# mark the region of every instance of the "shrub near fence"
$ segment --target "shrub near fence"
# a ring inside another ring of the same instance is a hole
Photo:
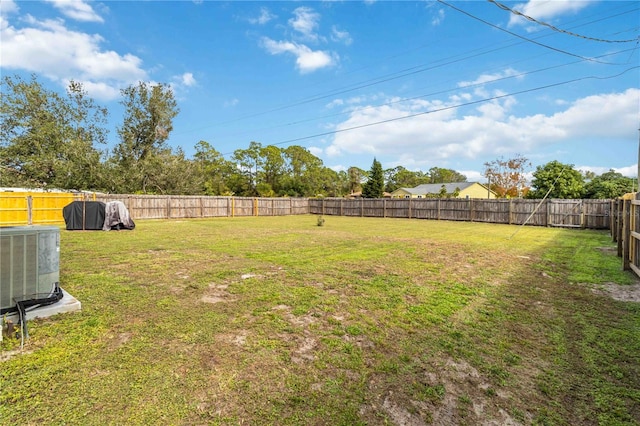
[[[611,200],[544,200],[508,199],[360,199],[324,198],[324,199],[309,199],[309,212],[315,214],[349,216],[402,218],[483,222],[522,225],[570,227],[596,229],[610,229]]]

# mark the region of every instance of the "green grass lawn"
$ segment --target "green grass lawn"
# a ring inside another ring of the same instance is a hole
[[[520,228],[503,225],[418,220],[330,217],[319,227],[315,215],[173,221],[139,221],[134,232],[61,232],[61,286],[82,301],[82,311],[28,323],[30,336],[22,353],[6,356],[20,346],[16,339],[4,339],[0,364],[0,424],[162,425],[229,424],[325,425],[442,424],[640,425],[640,303],[620,302],[593,290],[606,283],[633,284],[634,276],[623,271],[607,232],[528,227]]]

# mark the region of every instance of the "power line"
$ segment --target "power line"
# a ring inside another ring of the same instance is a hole
[[[425,115],[478,104],[508,97],[556,87],[584,80],[593,79],[603,80],[615,78],[635,69],[640,69],[640,66],[635,66],[627,69],[617,74],[605,77],[593,76],[587,76],[552,84],[537,87],[520,91],[495,96],[478,100],[431,110],[399,117],[392,118],[342,129],[319,133],[312,135],[295,138],[268,144],[273,146],[282,145],[305,140],[326,136],[333,135],[359,129],[373,126],[407,119]],[[233,151],[221,154],[223,156],[233,155]]]
[[[355,83],[354,85],[346,86],[326,92],[313,95],[303,99],[275,107],[212,124],[195,128],[191,128],[183,132],[175,133],[175,135],[180,135],[217,126],[236,122],[265,115],[318,101],[347,93],[421,73],[457,63],[512,47],[530,41],[537,44],[542,44],[514,34],[524,40],[499,47],[491,48],[487,50],[477,49],[458,55],[436,61],[436,64],[422,64],[400,70],[389,74]],[[617,64],[599,61],[595,59],[611,55],[609,54],[588,58],[571,54],[584,61],[594,61],[605,64],[614,65],[627,65],[629,60],[623,64]],[[585,23],[580,26],[597,22],[628,13],[630,12],[626,11],[619,14],[602,17],[596,20]],[[285,124],[285,126],[313,120],[314,119]],[[403,55],[401,54],[391,56],[391,58]],[[542,38],[549,35],[543,35],[536,38]],[[414,49],[408,51],[418,50],[422,47]],[[617,53],[627,52],[626,50]],[[360,69],[365,69],[369,67],[364,67]],[[442,3],[452,7],[446,3]]]
[[[555,31],[577,37],[593,41],[609,43],[623,43],[638,42],[639,38],[630,39],[624,40],[609,40],[591,37],[582,35],[558,28],[550,24],[536,19],[519,11],[512,9],[505,5],[494,0],[486,0],[494,4],[498,7],[515,15],[520,16],[530,21],[547,27]]]
[[[571,62],[519,73],[496,78],[469,85],[442,90],[400,99],[375,105],[358,108],[349,111],[326,114],[312,118],[308,118],[272,126],[251,130],[252,132],[282,128],[323,119],[341,116],[351,113],[365,111],[384,106],[394,105],[413,100],[422,99],[463,89],[470,89],[487,85],[507,80],[547,71],[584,62],[584,60],[576,60]],[[613,52],[595,57],[600,58],[608,56],[616,55],[630,51],[635,51],[636,47]],[[247,130],[230,135],[239,135],[248,133]]]
[[[618,64],[609,63],[586,57],[570,52],[542,43],[536,41],[513,32],[496,25],[470,13],[465,11],[442,0],[437,0],[438,2],[459,12],[474,19],[494,28],[526,41],[551,50],[568,55],[592,62],[609,65],[616,65]]]

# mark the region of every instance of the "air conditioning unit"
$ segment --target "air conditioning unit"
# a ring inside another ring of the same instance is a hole
[[[52,226],[17,226],[0,228],[0,314],[17,310],[17,301],[23,301],[31,299],[40,299],[58,291],[60,247],[60,228]]]

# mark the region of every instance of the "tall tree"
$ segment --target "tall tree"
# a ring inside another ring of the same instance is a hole
[[[506,159],[503,156],[493,161],[484,163],[485,168],[484,175],[490,183],[490,189],[494,191],[499,198],[516,197],[521,197],[527,194],[528,188],[526,184],[526,172],[531,166],[530,161],[518,153],[512,158]]]
[[[609,170],[608,172],[602,174],[602,175],[593,177],[585,186],[585,195],[587,198],[598,199],[611,199],[619,197],[627,193],[634,192],[634,189],[638,187],[633,179],[625,176],[613,170]]]
[[[180,147],[174,150],[166,148],[148,157],[146,161],[151,170],[160,171],[160,173],[150,173],[146,182],[146,190],[151,193],[175,195],[194,195],[202,193],[203,180],[203,176],[198,166],[197,162],[186,158],[184,151]]]
[[[234,151],[233,159],[236,163],[238,176],[236,178],[235,188],[234,192],[239,195],[248,196],[257,196],[258,174],[262,171],[263,159],[261,155],[262,146],[259,142],[252,141],[247,149],[238,149]]]
[[[285,180],[284,186],[281,192],[283,195],[294,196],[315,196],[324,192],[324,187],[325,183],[322,174],[324,168],[322,160],[315,156],[306,148],[296,145],[292,145],[284,149],[284,155],[287,178]]]
[[[549,192],[548,198],[569,199],[577,199],[583,197],[584,193],[584,182],[582,174],[578,171],[570,164],[564,164],[558,161],[554,160],[542,166],[537,166],[536,171],[533,172],[532,189],[527,193],[527,198],[542,198]]]
[[[399,188],[412,188],[422,184],[430,183],[430,176],[421,171],[412,171],[408,170],[402,166],[398,166],[394,168],[385,170],[385,191],[392,192]]]
[[[369,175],[368,179],[363,186],[362,197],[367,198],[380,198],[383,196],[384,188],[384,176],[382,167],[380,162],[374,158],[372,166]]]
[[[350,167],[347,172],[349,181],[349,193],[353,194],[362,191],[363,187],[362,184],[366,177],[367,172],[357,167]]]
[[[199,169],[202,179],[202,192],[206,195],[233,195],[233,194],[227,183],[233,173],[233,163],[224,159],[221,153],[215,149],[212,145],[205,141],[199,141],[196,145],[196,152],[194,157]]]
[[[467,182],[467,177],[454,170],[436,167],[432,167],[428,172],[430,179],[430,183],[448,183]]]
[[[2,94],[0,105],[0,185],[13,185],[68,189],[100,189],[100,152],[95,145],[105,143],[107,132],[103,126],[106,122],[107,111],[88,97],[81,84],[71,81],[67,89],[66,97],[45,89],[32,74],[31,81],[25,81],[18,77],[4,77],[1,82]]]
[[[263,163],[262,172],[259,176],[259,181],[263,186],[261,192],[262,195],[266,192],[272,196],[276,195],[282,189],[285,170],[285,160],[283,156],[283,150],[273,145],[269,145],[260,149],[260,153]]]
[[[173,128],[173,119],[180,113],[172,90],[167,84],[150,84],[140,81],[137,85],[133,85],[121,90],[122,99],[120,103],[125,107],[123,123],[117,130],[121,141],[114,149],[114,161],[122,176],[118,190],[121,192],[154,191],[147,186],[151,180],[155,180],[153,175],[162,174],[162,164],[152,158],[165,152],[166,142]]]

